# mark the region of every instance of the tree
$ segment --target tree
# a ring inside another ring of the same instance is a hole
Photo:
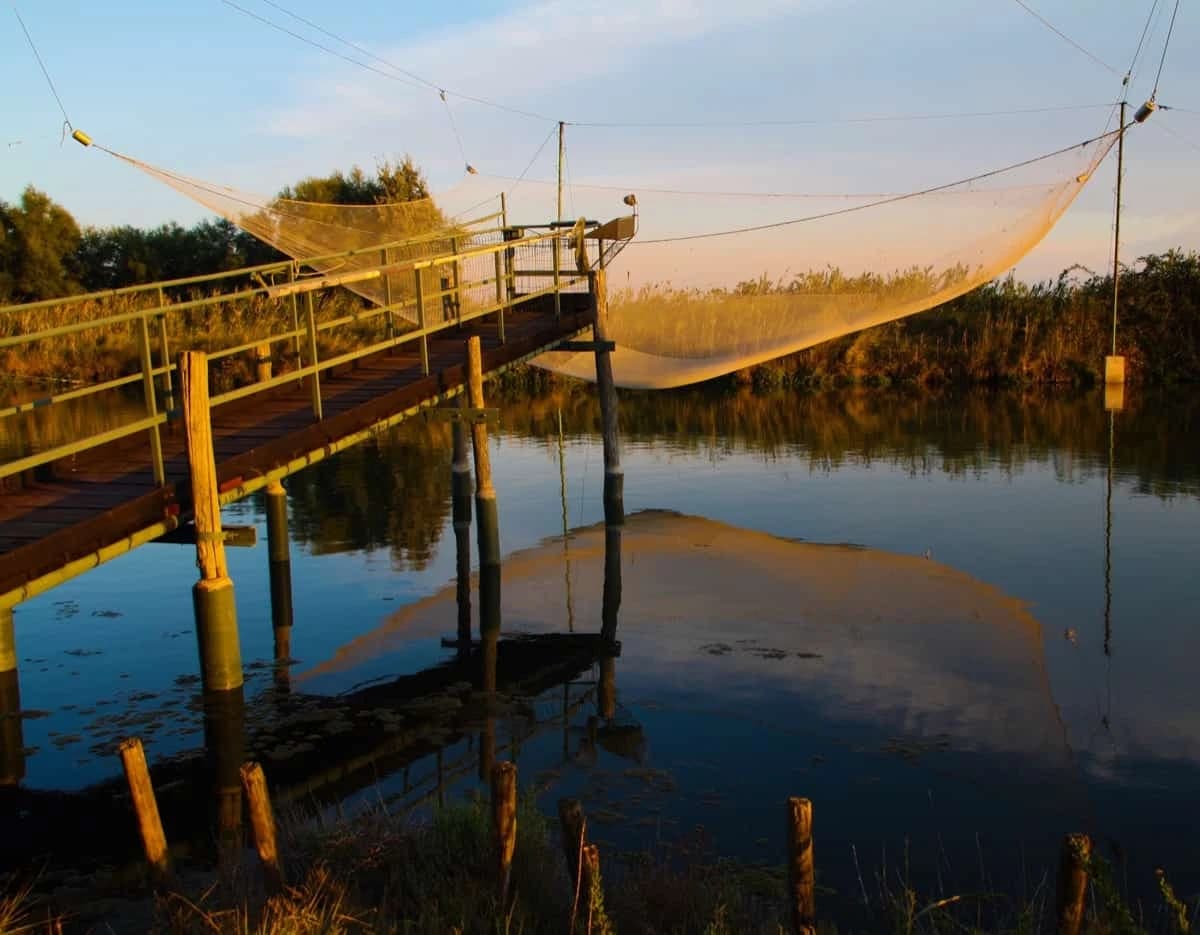
[[[328,204],[357,205],[372,205],[398,203],[428,198],[429,193],[426,181],[410,156],[406,155],[400,162],[385,160],[378,163],[373,177],[367,175],[356,165],[346,174],[338,170],[327,176],[306,178],[282,190],[279,195],[280,199]]]
[[[75,266],[75,253],[81,241],[80,229],[71,214],[42,192],[29,185],[22,194],[19,206],[0,202],[0,300],[26,302],[62,296],[79,291]]]

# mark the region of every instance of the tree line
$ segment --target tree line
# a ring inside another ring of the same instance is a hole
[[[175,279],[220,272],[285,259],[281,253],[224,219],[200,221],[189,228],[173,222],[146,229],[128,225],[82,228],[68,210],[34,187],[29,185],[13,204],[0,199],[0,304],[29,302],[168,279]],[[364,205],[404,202],[430,197],[426,181],[409,156],[401,160],[380,162],[371,174],[356,166],[347,173],[336,171],[326,176],[305,178],[281,191],[277,198],[307,202]]]

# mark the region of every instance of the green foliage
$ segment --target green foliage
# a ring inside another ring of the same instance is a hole
[[[426,181],[409,155],[398,162],[386,161],[378,162],[374,176],[369,176],[356,165],[347,174],[339,170],[327,176],[305,178],[292,187],[287,187],[280,192],[279,197],[286,200],[343,205],[371,205],[399,203],[428,198],[429,194]]]
[[[73,217],[45,194],[30,186],[23,191],[19,205],[10,205],[0,200],[0,302],[26,302],[59,297],[80,291],[75,272],[75,252],[80,242],[80,231]]]
[[[1176,935],[1190,935],[1191,927],[1186,904],[1178,898],[1163,869],[1157,869],[1156,874],[1160,891],[1167,907],[1171,914],[1171,920],[1174,926]]]

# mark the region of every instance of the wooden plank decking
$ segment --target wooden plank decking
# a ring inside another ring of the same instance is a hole
[[[213,411],[215,449],[221,488],[243,495],[257,489],[266,473],[320,458],[358,434],[415,407],[429,405],[464,385],[465,340],[478,333],[484,348],[484,373],[494,372],[573,337],[590,324],[587,294],[563,293],[561,319],[554,318],[552,297],[513,309],[505,318],[506,343],[500,344],[495,321],[480,319],[429,338],[430,375],[423,376],[416,346],[374,355],[320,376],[324,421],[315,422],[308,383],[299,382],[223,405]],[[0,606],[31,597],[48,586],[44,579],[163,522],[186,521],[191,511],[183,433],[174,422],[162,431],[167,480],[161,488],[154,485],[147,436],[141,433],[53,464],[52,479],[24,483],[17,491],[0,493]]]

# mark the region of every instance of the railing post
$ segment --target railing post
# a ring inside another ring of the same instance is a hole
[[[495,287],[497,306],[498,334],[500,343],[506,343],[504,323],[505,319],[505,308],[503,275],[501,251],[497,251],[494,255],[495,263],[495,276],[496,282]]]
[[[148,317],[144,314],[139,317],[139,348],[145,400],[145,408],[148,418],[157,416],[156,392],[154,383]],[[159,424],[153,424],[149,430],[154,478],[156,485],[162,485],[165,481],[165,470]]]
[[[392,307],[393,299],[391,277],[390,270],[385,269],[383,273],[383,296],[386,309],[385,317],[386,327],[386,338],[389,342],[394,341],[395,334],[394,321],[394,313]],[[385,268],[389,263],[389,251],[386,247],[381,252],[381,262]]]
[[[418,325],[421,332],[420,343],[420,354],[423,374],[428,375],[430,371],[428,352],[428,343],[426,331],[426,315],[423,282],[420,269],[414,270],[415,278],[415,290],[418,319]]]
[[[293,350],[298,367],[302,365],[302,352],[300,335],[298,334],[300,327],[300,322],[298,300],[294,291],[290,296],[290,303],[292,314]],[[290,285],[296,281],[297,265],[293,262],[288,268],[288,281]]]
[[[312,370],[310,378],[310,387],[313,412],[318,422],[324,418],[322,405],[318,364],[317,335],[313,295],[311,291],[306,293],[306,320],[308,347],[308,363]]]
[[[453,281],[453,312],[456,322],[461,325],[462,314],[461,301],[461,264],[457,257],[460,247],[460,238],[452,237],[451,241],[452,251],[456,258],[452,263]]]

